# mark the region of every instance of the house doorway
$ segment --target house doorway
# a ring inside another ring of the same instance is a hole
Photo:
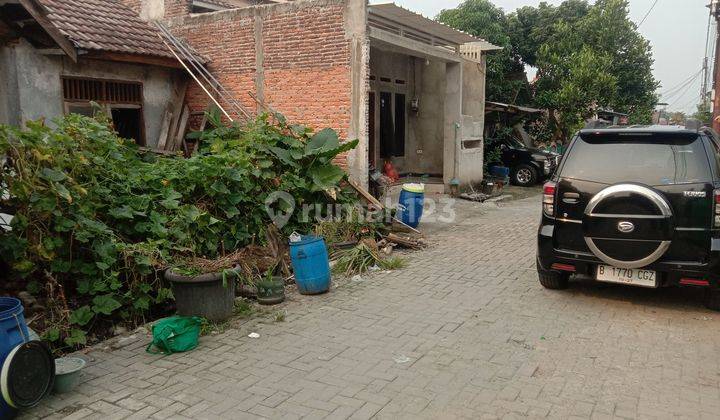
[[[142,139],[142,113],[140,108],[111,108],[111,115],[115,129],[121,138],[133,139],[137,141],[137,139]]]
[[[376,123],[375,125],[376,111],[376,97],[375,92],[369,92],[368,101],[368,140],[369,138],[368,147],[368,161],[371,169],[377,169],[375,159],[376,161],[375,133]]]

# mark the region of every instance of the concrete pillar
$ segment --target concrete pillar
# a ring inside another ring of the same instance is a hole
[[[5,46],[0,49],[0,124],[19,125],[22,123],[21,119],[20,96],[18,86],[15,46]]]
[[[348,131],[348,140],[359,139],[359,145],[348,153],[348,172],[350,178],[367,188],[368,184],[368,143],[369,139],[368,130],[368,95],[369,87],[368,83],[370,56],[369,40],[367,34],[367,0],[347,0],[345,14],[346,37],[350,40],[351,54],[351,98],[350,125]]]
[[[456,159],[459,153],[460,144],[460,127],[462,120],[462,65],[459,63],[446,63],[446,94],[444,108],[444,128],[443,181],[446,186],[456,175]]]

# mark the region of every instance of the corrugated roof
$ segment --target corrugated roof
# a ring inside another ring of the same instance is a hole
[[[77,48],[92,51],[105,51],[132,54],[173,58],[172,54],[168,51],[158,36],[158,31],[142,20],[129,8],[115,0],[34,0],[47,9],[49,13],[47,17]]]
[[[369,12],[403,25],[432,35],[455,44],[460,45],[472,42],[485,41],[467,33],[463,32],[414,12],[399,6],[391,2],[372,2],[369,6]]]
[[[507,112],[518,113],[516,112],[533,113],[542,113],[546,110],[516,105],[490,101],[486,101],[486,110],[491,111],[501,110]]]

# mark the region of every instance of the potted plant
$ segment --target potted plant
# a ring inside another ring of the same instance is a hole
[[[235,295],[236,281],[239,276],[239,268],[235,266],[218,268],[219,267],[211,267],[190,261],[165,270],[165,279],[170,282],[175,299],[178,314],[184,316],[199,316],[215,322],[226,320],[233,314]]]
[[[256,282],[257,298],[258,303],[266,305],[278,304],[285,300],[285,282],[282,276],[276,275],[277,264],[268,270],[265,275]]]

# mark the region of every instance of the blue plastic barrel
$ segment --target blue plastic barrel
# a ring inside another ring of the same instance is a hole
[[[24,317],[24,310],[20,300],[12,297],[0,297],[0,367],[1,367],[9,353],[18,345],[29,341],[29,332]],[[0,419],[7,419],[14,418],[17,412],[14,408],[10,407],[2,397],[0,397]]]
[[[330,286],[331,278],[327,248],[323,238],[310,235],[302,236],[301,241],[295,242],[290,242],[290,252],[296,283],[301,294],[317,294],[327,292]]]
[[[397,213],[399,220],[411,227],[415,228],[419,225],[423,210],[424,200],[424,185],[420,184],[405,184],[400,194],[398,209]]]

